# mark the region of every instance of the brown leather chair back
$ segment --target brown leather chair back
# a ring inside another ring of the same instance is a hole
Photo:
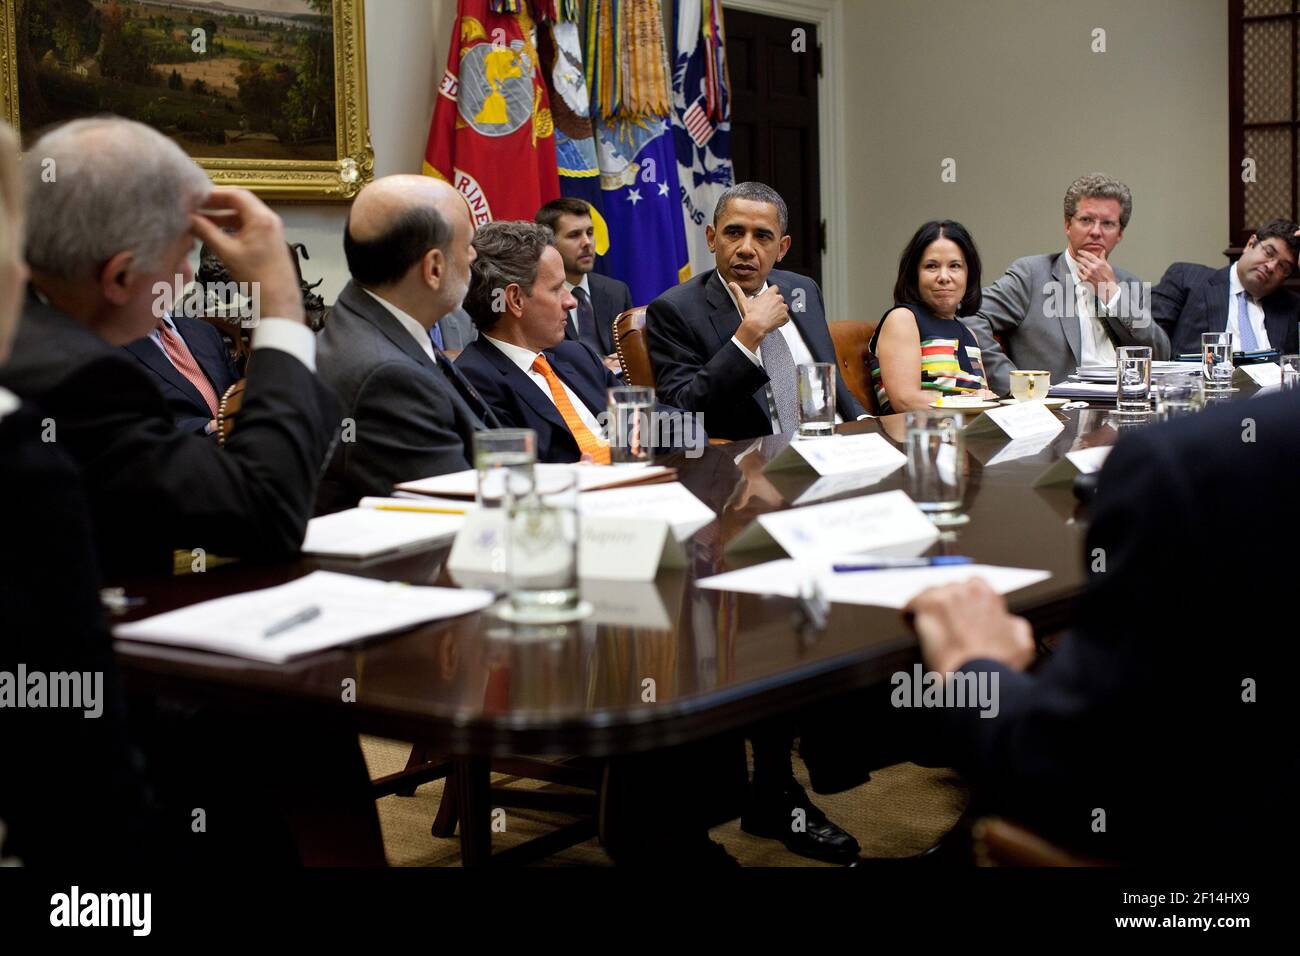
[[[225,444],[234,428],[236,418],[242,406],[246,384],[246,379],[240,379],[229,387],[222,396],[219,405],[217,419],[217,438],[218,444]]]
[[[1050,842],[1034,831],[1002,818],[984,817],[975,821],[971,831],[973,852],[977,866],[1024,867],[1091,867],[1112,865],[1105,861],[1082,856]]]
[[[868,412],[878,415],[878,409],[871,381],[869,361],[869,344],[878,324],[874,321],[845,320],[828,323],[838,362],[839,373],[845,384]]]
[[[648,350],[645,331],[646,317],[646,307],[642,306],[624,312],[615,319],[613,325],[613,335],[616,352],[626,380],[629,385],[655,387],[655,376]]]

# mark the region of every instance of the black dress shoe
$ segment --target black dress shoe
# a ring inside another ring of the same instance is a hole
[[[794,854],[830,863],[850,863],[858,858],[861,849],[855,838],[832,822],[811,802],[803,788],[792,780],[780,791],[756,795],[742,816],[741,829],[751,835],[779,840]],[[796,809],[803,811],[802,820],[794,814]]]

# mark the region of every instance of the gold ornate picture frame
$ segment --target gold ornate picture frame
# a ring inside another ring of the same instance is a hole
[[[369,134],[363,0],[51,0],[0,0],[0,110],[20,134],[80,116],[111,112],[150,124],[178,142],[219,185],[243,186],[272,201],[347,201],[373,176],[374,156]]]

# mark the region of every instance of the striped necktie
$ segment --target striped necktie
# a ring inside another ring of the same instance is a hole
[[[575,439],[582,454],[591,456],[592,460],[600,464],[610,464],[610,453],[608,443],[593,433],[584,423],[574,408],[561,381],[549,364],[544,355],[538,353],[531,368],[543,376],[547,383],[553,400],[565,423]]]
[[[184,340],[177,332],[171,329],[165,321],[159,321],[158,329],[164,350],[173,365],[193,386],[207,405],[211,415],[214,419],[218,416],[219,399],[214,388],[199,366]]]

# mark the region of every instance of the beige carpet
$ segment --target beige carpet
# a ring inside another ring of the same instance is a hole
[[[814,796],[815,802],[838,824],[858,838],[865,856],[890,857],[911,855],[926,849],[954,825],[967,804],[968,791],[955,772],[900,764],[876,772],[868,783],[851,791],[831,796]],[[421,786],[414,797],[387,796],[377,803],[388,861],[393,866],[459,866],[459,839],[434,839],[429,831],[443,792],[442,780]],[[793,855],[777,841],[753,837],[741,831],[738,820],[713,829],[709,835],[745,866],[818,866],[825,865]],[[493,851],[510,847],[543,834],[574,818],[541,811],[508,809],[505,832],[493,834]],[[403,769],[410,751],[410,744],[363,736],[360,741],[372,778]],[[546,866],[610,866],[611,862],[595,839],[548,858]],[[511,786],[540,787],[546,784],[493,775],[493,784],[509,781]],[[797,757],[794,762],[797,779],[807,787],[806,772]]]

